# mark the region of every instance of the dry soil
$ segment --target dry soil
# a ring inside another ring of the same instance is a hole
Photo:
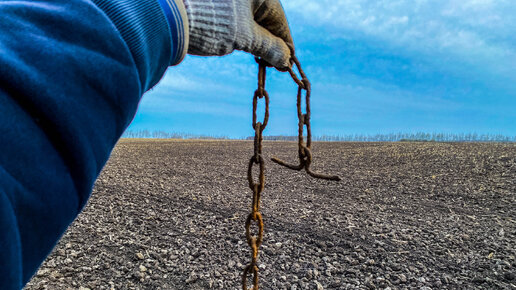
[[[313,168],[328,173],[336,173],[344,179],[340,182],[317,180],[268,162],[262,209],[265,225],[265,238],[259,256],[261,289],[516,289],[516,144],[430,143],[315,143]],[[246,177],[247,164],[252,152],[252,141],[232,141],[122,140],[117,146],[97,182],[89,203],[29,284],[26,289],[235,289],[240,289],[242,268],[250,261],[250,251],[244,237],[244,221],[250,209],[251,196]],[[294,162],[297,155],[296,143],[287,142],[264,142],[267,159],[275,155]]]

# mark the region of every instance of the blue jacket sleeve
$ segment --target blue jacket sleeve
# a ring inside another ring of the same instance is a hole
[[[133,118],[142,94],[158,82],[168,66],[179,63],[184,56],[188,42],[184,8],[180,0],[156,0],[146,1],[132,0],[104,1],[76,0],[10,1],[0,0],[0,289],[20,289],[27,283],[69,225],[83,208],[92,190],[93,184],[119,138]]]

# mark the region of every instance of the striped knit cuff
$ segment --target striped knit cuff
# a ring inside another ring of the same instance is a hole
[[[182,0],[92,0],[109,18],[120,33],[127,45],[133,57],[138,71],[141,84],[141,93],[145,92],[160,81],[168,66],[178,64],[185,56],[188,46],[188,28],[186,12]]]
[[[183,0],[158,0],[158,1],[162,8],[166,17],[171,34],[172,43],[176,44],[176,49],[172,51],[170,65],[177,65],[183,60],[186,55],[188,50],[189,38],[189,30],[186,10],[184,5]]]

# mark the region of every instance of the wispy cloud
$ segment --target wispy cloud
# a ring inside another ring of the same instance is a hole
[[[516,33],[516,5],[511,1],[467,0],[441,1],[408,0],[386,1],[346,0],[339,1],[329,0],[311,1],[307,0],[284,1],[285,8],[291,13],[296,14],[311,25],[325,28],[329,33],[325,34],[327,38],[348,38],[352,35],[360,34],[399,48],[433,55],[438,54],[444,54],[470,64],[479,64],[484,67],[492,68],[495,73],[507,74],[515,70],[508,70],[506,66],[500,65],[499,61],[503,59],[516,63],[516,48],[513,37]]]
[[[230,116],[237,117],[242,117],[246,116],[247,101],[242,98],[249,95],[250,88],[255,82],[255,70],[249,56],[241,53],[222,58],[194,57],[190,56],[179,66],[170,68],[157,86],[146,94],[139,106],[139,110],[156,114],[177,113],[187,113],[226,117]]]

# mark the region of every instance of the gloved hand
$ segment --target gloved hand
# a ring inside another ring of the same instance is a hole
[[[294,47],[288,24],[282,7],[279,0],[183,0],[186,8],[189,25],[189,42],[188,53],[201,56],[224,55],[231,53],[236,49],[245,51],[262,58],[277,68],[283,70],[290,66],[290,57]]]

